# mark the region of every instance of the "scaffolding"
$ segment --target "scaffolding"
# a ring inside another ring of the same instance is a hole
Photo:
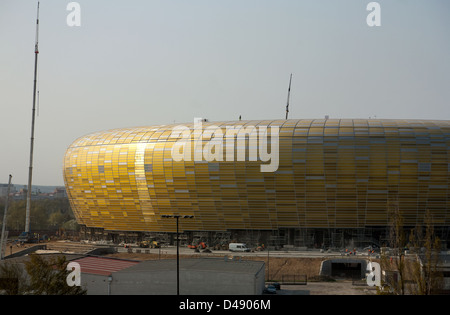
[[[283,228],[271,230],[253,230],[249,229],[221,231],[186,231],[179,236],[182,244],[197,244],[204,241],[211,249],[227,249],[228,244],[233,242],[246,243],[249,248],[256,248],[264,244],[264,247],[269,247],[273,249],[289,248],[298,249],[312,248],[319,249],[330,249],[339,250],[347,248],[351,249],[356,248],[365,248],[371,246],[381,247],[384,246],[389,246],[390,241],[389,236],[389,227],[385,226],[381,227],[350,228]],[[174,233],[154,232],[108,231],[101,228],[91,228],[82,226],[80,235],[82,239],[94,241],[105,240],[115,243],[126,242],[132,243],[149,238],[160,241],[161,243],[172,244],[175,238]],[[443,246],[448,247],[450,232],[450,227],[435,227],[436,235],[444,241]],[[408,235],[409,227],[405,227],[406,232]]]

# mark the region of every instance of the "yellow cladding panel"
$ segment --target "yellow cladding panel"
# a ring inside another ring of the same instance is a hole
[[[110,230],[149,231],[175,231],[175,223],[160,216],[169,214],[194,215],[193,219],[180,222],[180,230],[275,229],[287,227],[354,228],[386,225],[388,202],[397,201],[407,224],[413,226],[422,221],[425,210],[430,210],[438,225],[450,225],[450,199],[448,186],[450,165],[450,121],[400,120],[329,119],[325,120],[284,120],[262,121],[202,122],[201,128],[195,123],[109,130],[95,133],[77,139],[66,151],[63,170],[66,187],[72,208],[79,223]],[[261,150],[261,139],[278,139],[277,146]],[[274,171],[262,172],[260,167],[273,162],[276,156],[279,163]],[[278,127],[278,133],[268,137],[270,127]],[[271,160],[266,159],[271,151]]]

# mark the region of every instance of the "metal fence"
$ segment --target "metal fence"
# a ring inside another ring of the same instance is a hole
[[[282,275],[281,278],[281,283],[287,285],[291,284],[292,285],[306,285],[307,283],[307,275],[295,274],[288,274],[286,275]]]

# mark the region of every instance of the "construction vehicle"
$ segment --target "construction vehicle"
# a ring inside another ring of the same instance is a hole
[[[207,247],[207,246],[204,242],[200,242],[197,244],[190,244],[189,243],[188,248],[195,249],[206,249]]]
[[[153,248],[160,248],[161,246],[159,242],[157,241],[152,241],[150,245],[152,249]]]
[[[39,241],[39,236],[37,233],[27,232],[23,232],[19,235],[18,240],[18,241],[20,244],[29,243],[38,243]]]
[[[157,241],[153,240],[153,241],[146,240],[139,242],[139,247],[144,248],[160,248],[160,243]]]
[[[264,251],[265,249],[265,248],[264,244],[260,244],[262,245],[258,245],[256,248],[256,251]]]

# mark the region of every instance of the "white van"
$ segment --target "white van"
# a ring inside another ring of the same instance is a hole
[[[250,249],[245,245],[247,244],[241,243],[230,243],[229,246],[229,250],[233,252],[233,251],[240,252],[250,252]]]

